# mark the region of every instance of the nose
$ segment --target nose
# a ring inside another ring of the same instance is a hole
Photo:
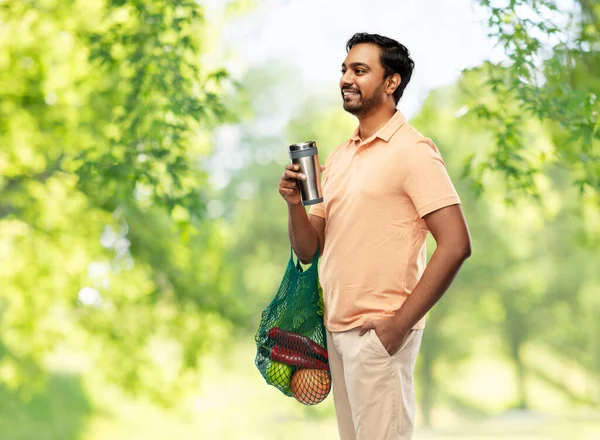
[[[347,70],[347,71],[343,73],[341,78],[340,81],[340,88],[353,84],[353,76],[350,70]]]

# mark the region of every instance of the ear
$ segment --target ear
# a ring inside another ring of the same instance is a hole
[[[400,74],[396,73],[394,73],[387,78],[386,89],[386,93],[390,95],[392,95],[397,88],[398,88],[401,83],[401,78]]]

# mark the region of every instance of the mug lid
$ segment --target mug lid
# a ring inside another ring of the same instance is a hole
[[[314,141],[306,141],[308,142],[304,142],[290,145],[289,147],[289,151],[295,151],[304,150],[312,148],[316,148],[316,142]]]

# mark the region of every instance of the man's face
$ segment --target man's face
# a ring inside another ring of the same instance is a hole
[[[356,45],[348,52],[347,56],[342,65],[342,77],[340,81],[340,88],[342,93],[344,109],[355,116],[359,116],[369,114],[375,109],[384,104],[386,97],[384,79],[384,69],[380,61],[380,50],[378,46],[370,43],[362,43]]]

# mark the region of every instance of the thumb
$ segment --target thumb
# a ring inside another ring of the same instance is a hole
[[[361,327],[359,334],[359,336],[362,336],[370,330],[375,328],[374,323],[371,321],[366,321]]]

